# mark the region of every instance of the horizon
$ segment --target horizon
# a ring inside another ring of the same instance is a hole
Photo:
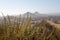
[[[3,12],[4,15],[8,15],[6,14],[11,15],[16,15],[23,14],[27,12],[30,12],[35,13],[33,12],[38,11],[40,13],[45,14],[56,13],[60,13],[60,0],[0,0],[0,16],[2,16],[1,12]]]

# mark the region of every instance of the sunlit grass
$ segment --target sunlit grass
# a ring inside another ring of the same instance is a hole
[[[21,22],[20,20],[18,21],[18,19],[14,18],[14,24],[12,24],[10,19],[8,15],[6,19],[4,16],[4,22],[0,28],[0,40],[60,40],[59,36],[60,38],[60,30],[54,28],[51,30],[49,29],[44,25],[43,26],[39,24],[39,27],[36,23],[34,26],[30,26],[33,25],[29,22],[31,22],[31,18],[27,18],[27,20],[23,23],[22,24],[18,22]],[[46,23],[41,23],[44,24],[45,24]],[[17,22],[15,22],[16,20]],[[38,26],[35,26],[36,25]],[[48,25],[48,27],[49,27],[49,26]]]

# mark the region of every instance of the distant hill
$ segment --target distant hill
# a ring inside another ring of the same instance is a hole
[[[45,19],[50,15],[44,14],[42,14],[38,12],[30,13],[32,12],[27,12],[23,14],[22,17],[26,17],[24,18],[30,17],[34,20]]]
[[[49,15],[45,14],[40,14],[39,12],[29,13],[31,12],[26,12],[26,13],[22,15],[26,16],[37,17],[47,17]]]

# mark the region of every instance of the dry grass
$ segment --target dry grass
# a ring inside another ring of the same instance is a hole
[[[60,40],[60,30],[57,30],[53,28],[52,30],[50,30],[48,28],[47,29],[45,25],[41,25],[41,24],[35,24],[34,26],[31,26],[30,20],[31,21],[31,18],[26,20],[24,23],[20,24],[20,23],[17,23],[21,21],[18,21],[18,19],[17,19],[17,22],[14,22],[14,24],[13,25],[10,23],[11,22],[10,20],[9,17],[7,19],[4,17],[4,22],[0,28],[0,40]],[[36,27],[35,25],[37,25]],[[44,24],[44,23],[41,23]],[[49,25],[48,25],[49,28]],[[7,20],[9,20],[7,21]],[[14,20],[14,21],[16,21]],[[7,22],[9,22],[7,23]]]

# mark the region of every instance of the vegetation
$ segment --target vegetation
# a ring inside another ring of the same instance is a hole
[[[60,40],[60,30],[57,29],[56,28],[52,27],[52,29],[47,28],[50,27],[50,24],[49,25],[46,22],[43,21],[42,23],[35,24],[32,26],[32,24],[30,23],[31,22],[31,18],[26,20],[24,23],[19,23],[21,21],[17,19],[17,22],[15,22],[16,19],[15,17],[14,24],[11,23],[10,19],[9,19],[9,16],[7,17],[7,19],[4,17],[4,21],[3,24],[0,26],[0,40]],[[49,26],[47,27],[47,25]]]

